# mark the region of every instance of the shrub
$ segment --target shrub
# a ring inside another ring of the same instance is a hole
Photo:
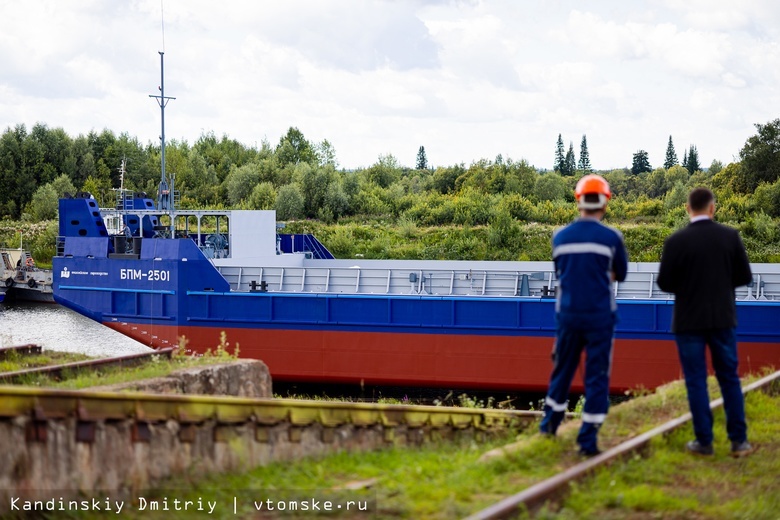
[[[351,230],[343,226],[336,226],[333,230],[333,232],[326,237],[323,237],[323,243],[334,256],[338,258],[351,258],[354,254],[355,240],[351,231]]]
[[[508,211],[503,210],[498,212],[490,219],[490,224],[488,228],[487,241],[491,248],[509,248],[518,247],[520,240],[520,227],[516,221],[512,218]]]
[[[537,222],[549,224],[562,225],[572,221],[578,216],[577,207],[573,204],[562,200],[550,201],[548,200],[536,205],[532,220]]]
[[[740,229],[746,236],[758,239],[765,244],[772,243],[776,241],[780,235],[780,231],[777,225],[770,216],[761,211],[757,214],[751,215],[745,222],[740,225]]]
[[[756,188],[754,195],[754,201],[756,208],[773,217],[780,217],[780,180],[771,184],[767,183],[763,183]]]
[[[535,182],[534,190],[534,194],[538,200],[543,201],[564,200],[569,191],[566,183],[562,177],[557,173],[547,173],[538,177]]]
[[[457,224],[466,225],[482,225],[487,224],[492,215],[492,209],[491,198],[485,194],[472,188],[467,188],[454,200],[454,213],[453,222]]]
[[[534,213],[534,204],[524,196],[517,194],[511,194],[503,197],[500,204],[501,210],[506,210],[514,218],[521,221],[527,221],[531,220]]]
[[[399,236],[403,239],[408,240],[415,238],[418,234],[418,230],[416,222],[412,219],[408,217],[403,217],[399,219],[397,224]]]

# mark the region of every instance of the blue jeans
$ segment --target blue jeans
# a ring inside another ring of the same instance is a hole
[[[705,353],[706,346],[709,345],[714,371],[721,390],[726,417],[726,428],[730,441],[740,443],[747,440],[747,429],[744,412],[744,400],[737,370],[738,364],[735,328],[723,328],[696,332],[676,333],[676,341],[685,379],[689,405],[693,419],[694,434],[701,445],[708,446],[713,443],[713,416],[709,404],[709,395],[707,385],[707,367]]]
[[[555,434],[565,415],[571,382],[579,365],[583,349],[586,354],[584,379],[585,393],[585,401],[581,426],[577,441],[584,452],[595,452],[597,448],[597,433],[605,419],[609,408],[609,385],[614,327],[614,318],[611,326],[598,328],[558,325],[556,342],[554,366],[544,408],[544,416],[540,425],[540,432]]]

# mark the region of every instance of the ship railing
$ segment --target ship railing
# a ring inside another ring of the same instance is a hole
[[[341,267],[244,267],[223,266],[219,269],[234,291],[254,291],[261,290],[273,292],[386,295],[515,297],[548,298],[555,296],[558,282],[553,271],[448,270],[424,269],[393,269]],[[614,295],[616,299],[632,300],[645,299],[672,299],[672,295],[661,291],[656,282],[657,275],[653,272],[630,272],[625,282],[614,283]],[[736,300],[780,300],[780,272],[774,273],[756,273],[752,285],[736,289]]]
[[[369,268],[269,267],[258,268],[223,266],[218,269],[235,291],[250,291],[264,283],[265,290],[276,292],[298,292],[362,294],[433,295],[521,296],[537,297],[554,295],[555,274],[551,272],[538,273],[474,270],[455,270],[373,269]]]
[[[473,270],[400,269],[289,267],[223,267],[219,270],[235,291],[254,291],[262,285],[265,290],[275,292],[301,292],[324,293],[418,295],[444,296],[461,295],[495,297],[519,297],[542,298],[555,296],[557,281],[554,271],[507,271]],[[645,281],[635,281],[622,285],[619,297],[648,297]],[[666,297],[656,287],[656,297]]]

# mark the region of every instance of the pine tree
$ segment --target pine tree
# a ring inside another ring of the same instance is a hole
[[[420,146],[417,154],[416,169],[419,170],[426,170],[428,167],[427,158],[424,146]]]
[[[570,142],[570,146],[566,154],[565,158],[565,162],[564,169],[560,171],[562,175],[571,176],[575,174],[576,168],[576,162],[575,155],[573,149],[573,143]]]
[[[692,176],[696,171],[701,169],[699,161],[697,149],[695,145],[691,145],[687,155],[687,159],[686,168]]]
[[[670,134],[666,152],[666,156],[664,164],[664,169],[669,169],[677,164],[678,160],[671,136]]]
[[[583,135],[581,143],[581,149],[580,156],[578,164],[578,169],[588,173],[592,172],[592,168],[589,159],[589,154],[587,144],[586,135]]]
[[[632,173],[636,175],[645,172],[651,172],[652,168],[649,162],[649,158],[647,152],[643,150],[638,150],[633,156]]]
[[[686,149],[684,152],[682,163],[682,167],[686,169],[688,169],[688,154]]]
[[[564,173],[566,163],[565,162],[565,155],[564,146],[561,134],[559,134],[557,141],[556,149],[554,170],[560,173]]]

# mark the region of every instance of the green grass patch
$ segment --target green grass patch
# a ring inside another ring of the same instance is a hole
[[[51,351],[45,351],[40,354],[32,354],[26,355],[20,354],[14,351],[9,351],[4,359],[0,360],[0,373],[36,368],[53,365],[69,363],[87,360],[91,357],[82,354],[65,352]]]
[[[715,412],[715,442],[716,454],[712,457],[697,457],[686,453],[685,443],[693,438],[692,427],[688,425],[652,443],[650,456],[643,458],[637,457],[599,472],[594,479],[576,488],[560,508],[550,513],[550,518],[599,518],[760,519],[777,519],[780,503],[777,481],[780,467],[780,397],[754,391],[745,397],[750,441],[759,447],[757,453],[742,459],[734,459],[729,456],[729,442],[725,433],[725,417],[722,409]]]

